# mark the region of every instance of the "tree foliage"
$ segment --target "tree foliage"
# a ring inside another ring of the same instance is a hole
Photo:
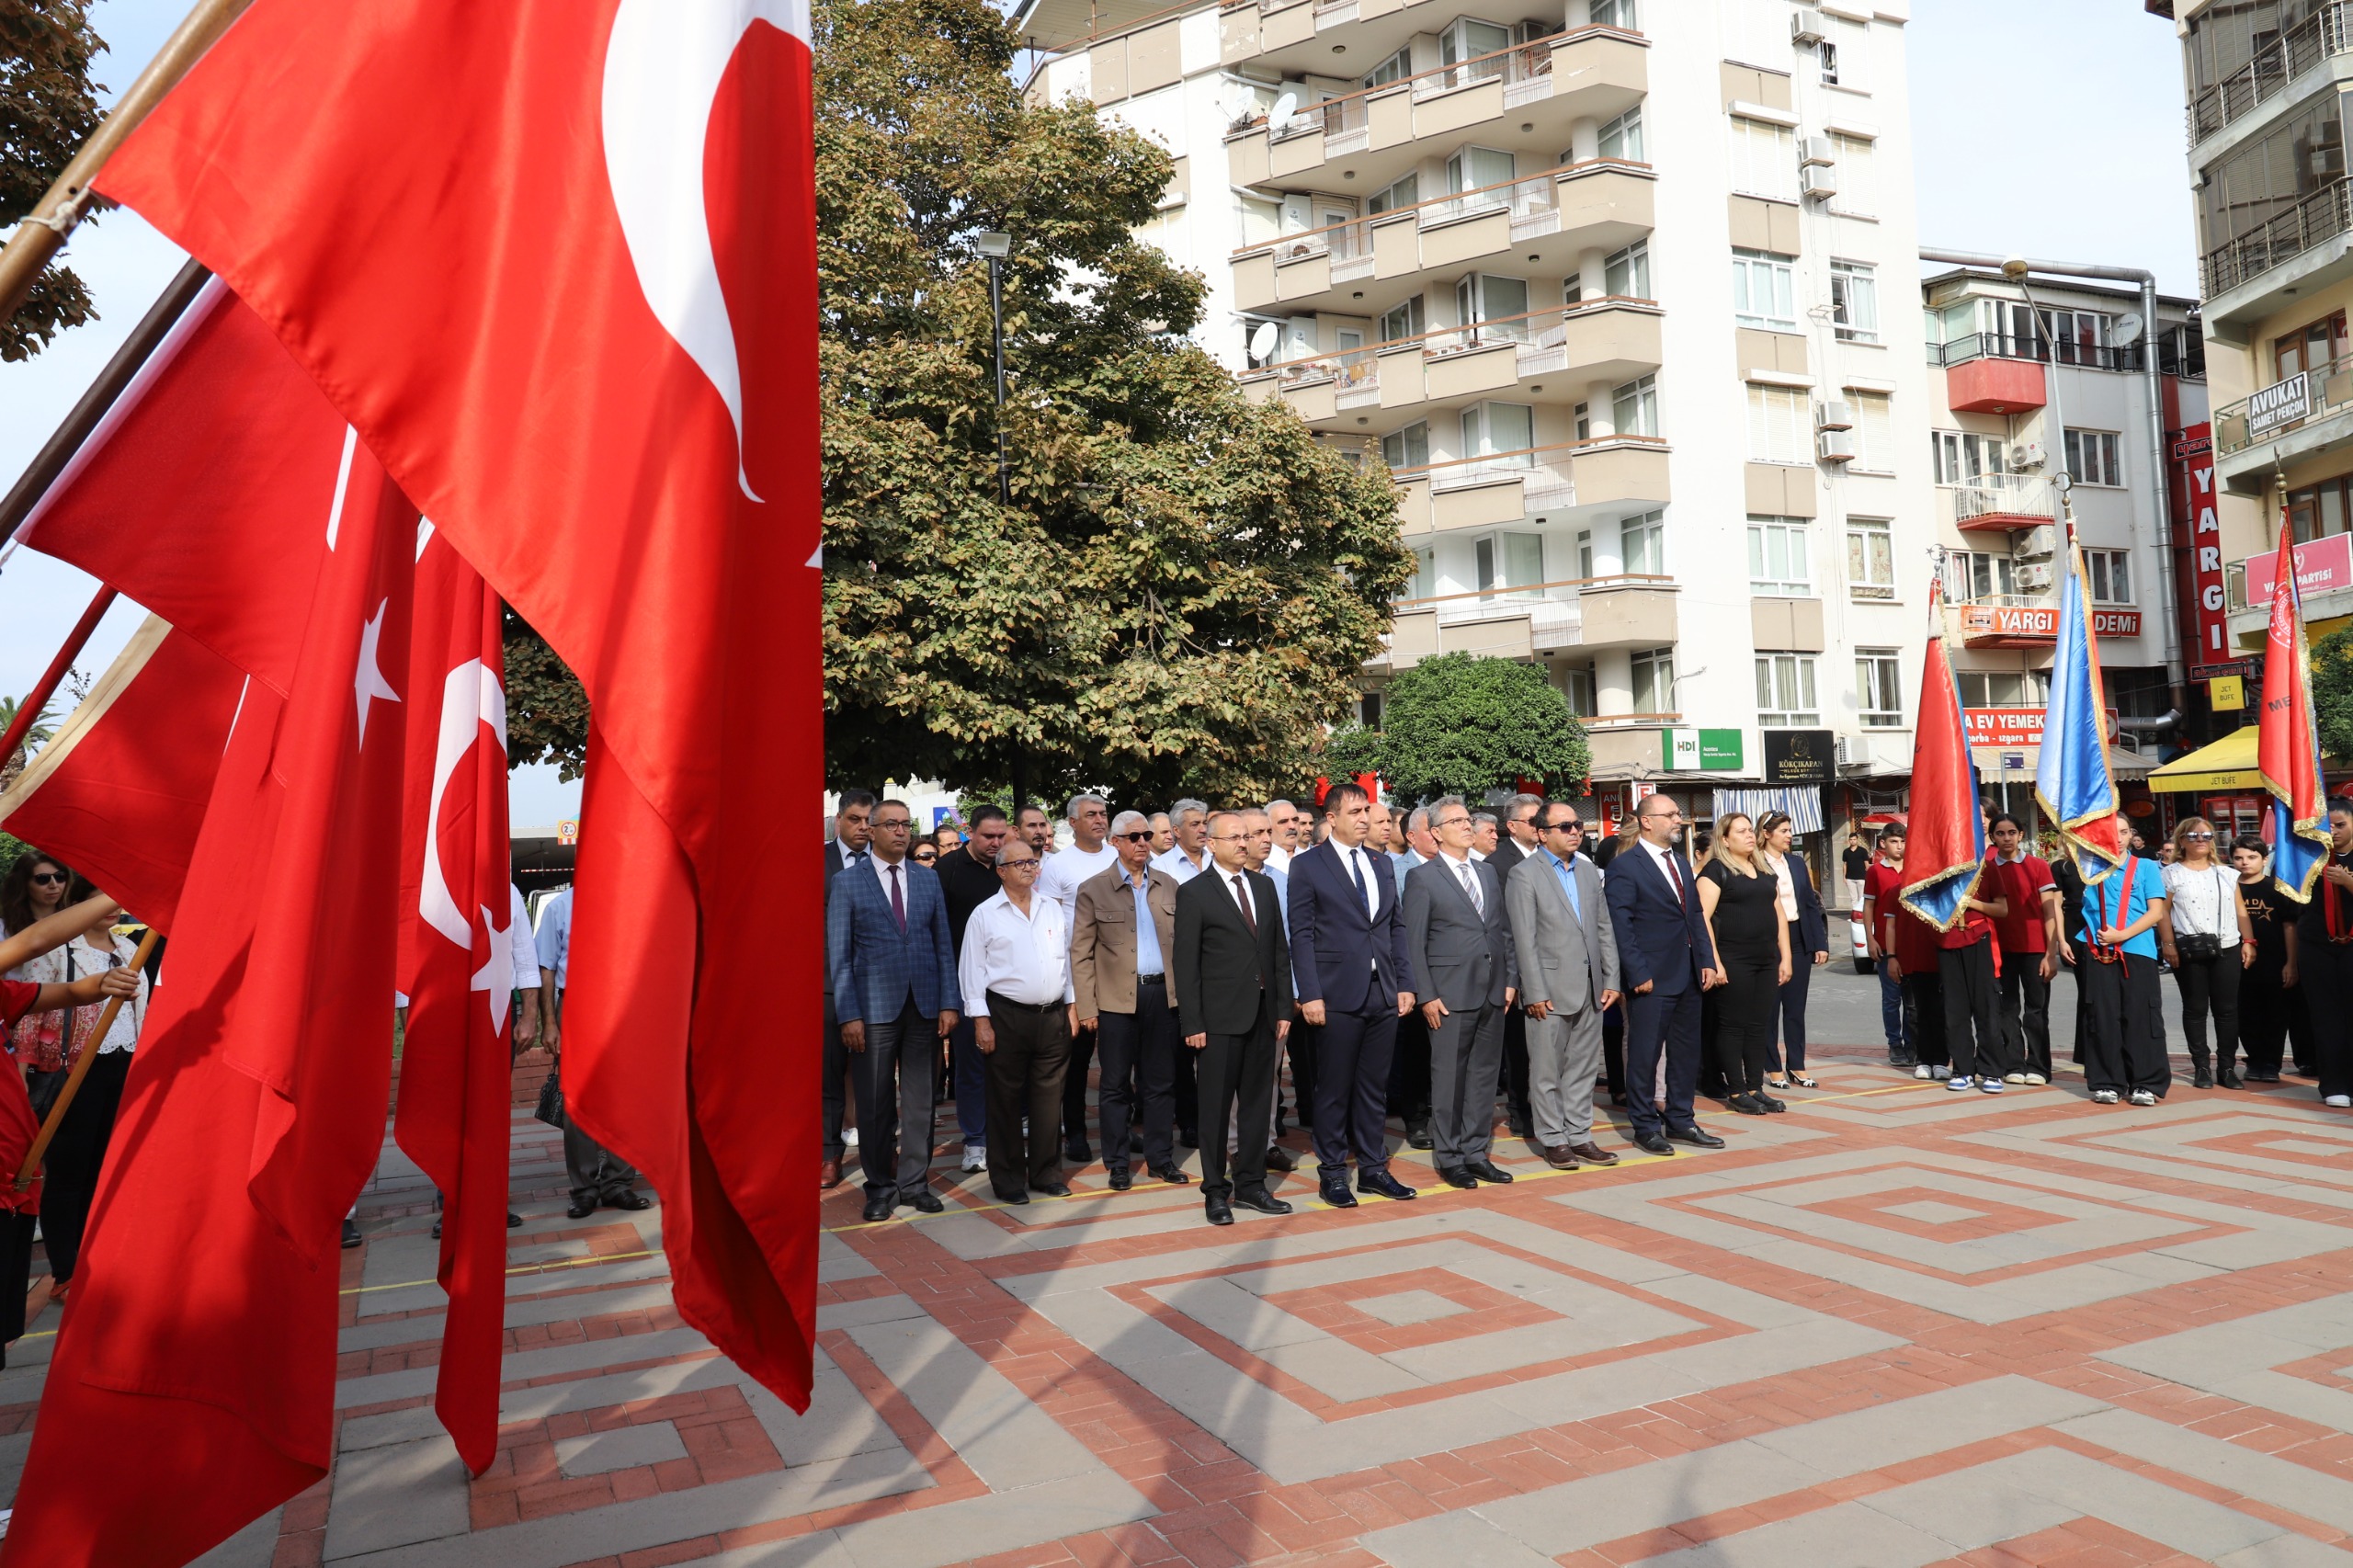
[[[1528,777],[1571,794],[1581,794],[1592,763],[1584,730],[1542,668],[1458,652],[1425,661],[1393,677],[1383,692],[1384,726],[1378,735],[1344,731],[1333,737],[1332,751],[1358,766],[1370,757],[1392,790],[1406,799],[1426,800],[1451,792],[1474,798]]]
[[[1358,666],[1378,651],[1390,597],[1410,574],[1384,475],[1351,468],[1282,407],[1251,403],[1213,361],[1180,336],[1199,319],[1203,284],[1132,233],[1150,222],[1173,171],[1166,151],[1074,105],[1026,103],[1007,74],[1017,40],[985,0],[821,0],[816,11],[817,151],[824,455],[827,773],[838,782],[924,777],[1050,797],[1085,782],[1131,800],[1252,792],[1302,776],[1324,730],[1354,701]],[[973,242],[983,229],[1013,235],[1004,283],[1011,505],[998,502],[988,273]]]
[[[0,0],[0,234],[12,231],[27,216],[98,124],[97,86],[89,77],[92,58],[106,46],[88,24],[88,0]],[[37,353],[60,332],[97,317],[86,286],[71,269],[53,266],[39,279],[13,319],[0,324],[0,361],[26,360]]]
[[[543,638],[509,606],[505,612],[504,645],[509,767],[549,761],[558,765],[560,778],[568,781],[583,776],[590,707],[581,682]]]
[[[2353,629],[2339,629],[2313,644],[2310,654],[2312,687],[2320,747],[2327,756],[2342,760],[2353,759]]]

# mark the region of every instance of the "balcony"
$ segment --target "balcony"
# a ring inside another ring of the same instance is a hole
[[[1393,471],[1401,531],[1408,536],[1485,528],[1524,520],[1567,522],[1604,509],[1620,513],[1664,506],[1669,502],[1667,448],[1654,437],[1605,437],[1450,460]]]
[[[2213,414],[2216,481],[2234,494],[2260,496],[2268,493],[2277,468],[2353,440],[2353,358],[2340,359],[2288,377]]]
[[[1500,588],[1395,601],[1386,659],[1392,670],[1408,668],[1423,659],[1457,652],[1528,661],[1545,652],[1612,645],[1656,646],[1674,642],[1674,582],[1655,575],[1554,581],[1518,588]]]
[[[1232,265],[1236,304],[1242,311],[1331,312],[1353,315],[1377,315],[1426,286],[1415,276],[1430,268],[1468,269],[1508,257],[1515,274],[1574,271],[1584,249],[1616,250],[1650,233],[1654,223],[1653,174],[1648,165],[1616,160],[1592,160],[1533,176],[1451,194],[1318,230],[1288,234],[1235,251]]]
[[[2211,250],[2200,259],[2205,323],[2213,335],[2242,344],[2259,322],[2305,294],[2353,274],[2347,236],[2353,228],[2353,187],[2342,177],[2316,189],[2253,229]]]
[[[2297,79],[2325,59],[2353,51],[2353,5],[2345,0],[2333,0],[2293,27],[2272,36],[2268,42],[2257,48],[2249,62],[2229,76],[2195,93],[2187,109],[2189,141],[2193,146],[2251,115],[2265,103],[2285,95]]]
[[[1983,475],[1963,484],[1938,487],[1941,494],[1949,498],[1951,522],[1961,531],[2006,531],[2053,524],[2058,515],[2058,497],[2050,480],[2028,475],[2004,473]]]
[[[1245,185],[1277,184],[1333,191],[1380,188],[1412,169],[1427,149],[1426,139],[1475,137],[1483,145],[1548,157],[1570,140],[1573,122],[1579,118],[1609,119],[1642,101],[1647,87],[1645,40],[1612,28],[1586,28],[1571,34],[1510,48],[1302,108],[1282,126],[1256,122],[1226,137],[1233,180]]]

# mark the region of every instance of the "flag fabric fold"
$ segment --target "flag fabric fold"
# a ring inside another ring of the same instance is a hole
[[[97,183],[204,261],[257,312],[435,524],[581,676],[595,709],[565,1028],[568,1114],[655,1186],[681,1315],[781,1398],[805,1408],[814,1332],[820,921],[791,918],[777,932],[767,985],[746,986],[729,931],[743,907],[779,898],[814,910],[822,895],[818,846],[777,803],[819,800],[822,783],[814,193],[807,9],[789,0],[735,0],[679,9],[636,0],[358,0],[334,6],[258,0],[130,138]]]
[[[2127,849],[2115,823],[2120,804],[2107,750],[2106,701],[2099,657],[2087,613],[2084,563],[2071,528],[2064,574],[2059,587],[2059,621],[2036,779],[2036,798],[2087,884],[2096,884],[2125,861]]]
[[[2257,747],[2258,770],[2268,799],[2267,810],[2272,845],[2272,881],[2285,895],[2305,903],[2332,856],[2327,801],[2322,771],[2294,542],[2290,538],[2281,544],[2267,639]]]
[[[1973,894],[1984,868],[1985,841],[1960,693],[1944,639],[1941,585],[1932,582],[1922,686],[1917,712],[1908,817],[1910,838],[1901,897],[1904,905],[1940,931],[1949,930],[1968,915],[1963,902]]]

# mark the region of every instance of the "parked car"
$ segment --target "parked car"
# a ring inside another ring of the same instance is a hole
[[[1856,973],[1871,974],[1875,972],[1875,961],[1870,958],[1865,925],[1860,910],[1849,911],[1848,919],[1850,954]]]

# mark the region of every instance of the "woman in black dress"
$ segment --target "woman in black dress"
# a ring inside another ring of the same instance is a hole
[[[1717,819],[1709,861],[1698,873],[1701,906],[1724,980],[1719,1003],[1718,1055],[1731,1094],[1726,1103],[1743,1114],[1760,1115],[1787,1109],[1784,1103],[1764,1093],[1765,1076],[1772,1070],[1775,1018],[1780,986],[1792,973],[1788,926],[1780,917],[1777,881],[1759,857],[1755,824],[1745,813],[1733,812]]]

